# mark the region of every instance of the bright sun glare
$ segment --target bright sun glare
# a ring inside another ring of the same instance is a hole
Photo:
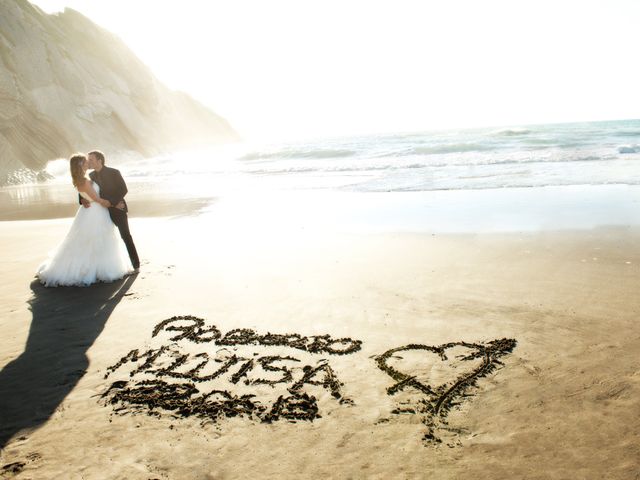
[[[245,139],[267,140],[381,132],[414,131],[455,127],[505,125],[545,122],[637,118],[639,102],[636,92],[640,74],[635,51],[640,39],[640,2],[632,0],[593,1],[589,0],[513,0],[395,1],[345,1],[301,2],[296,0],[252,1],[138,1],[37,0],[33,1],[47,12],[59,11],[68,5],[120,36],[157,76],[172,88],[184,90],[230,121]]]

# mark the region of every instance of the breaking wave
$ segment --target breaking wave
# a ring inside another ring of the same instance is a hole
[[[250,152],[237,159],[242,161],[257,160],[282,159],[293,159],[297,158],[301,159],[308,158],[317,158],[321,159],[326,158],[341,158],[355,155],[357,152],[353,150],[335,149],[286,149],[267,152]]]

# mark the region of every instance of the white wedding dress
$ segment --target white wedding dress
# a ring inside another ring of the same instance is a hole
[[[51,253],[47,261],[40,265],[37,271],[37,276],[46,287],[67,286],[87,286],[97,282],[111,282],[122,278],[133,270],[125,248],[116,228],[111,219],[107,208],[91,200],[87,193],[81,192],[82,197],[91,202],[91,206],[87,208],[80,206],[67,235],[60,245]],[[93,186],[99,196],[99,186],[93,181]]]

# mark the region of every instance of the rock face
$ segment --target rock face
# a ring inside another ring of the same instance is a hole
[[[164,150],[197,144],[206,144],[236,141],[238,136],[225,120],[183,93],[172,91],[156,79],[151,72],[118,37],[103,29],[76,11],[67,8],[63,13],[48,15],[26,0],[0,0],[0,184],[17,183],[22,178],[33,180],[49,159],[67,157],[74,152],[100,148],[108,152],[135,151],[145,155],[156,154]]]

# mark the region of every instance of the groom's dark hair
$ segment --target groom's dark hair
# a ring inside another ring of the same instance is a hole
[[[95,150],[88,153],[87,156],[92,155],[94,155],[101,163],[103,167],[105,163],[105,158],[104,154],[100,151],[99,150]]]

